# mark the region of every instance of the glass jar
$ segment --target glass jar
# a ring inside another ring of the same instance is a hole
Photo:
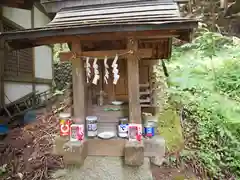
[[[128,135],[128,117],[121,117],[120,119],[119,117],[118,130],[118,136],[124,138],[126,138]]]
[[[87,129],[87,136],[90,137],[96,137],[97,135],[97,121],[99,119],[95,116],[88,116],[86,117]]]

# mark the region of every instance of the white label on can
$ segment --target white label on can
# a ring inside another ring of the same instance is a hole
[[[121,133],[127,133],[128,131],[128,125],[126,124],[122,124],[118,126],[118,132]]]
[[[97,136],[98,132],[97,134],[97,131],[88,131],[88,133],[87,133],[89,137],[93,137]]]
[[[84,125],[76,125],[74,124],[72,125],[71,126],[70,141],[80,141],[84,140]]]
[[[88,124],[88,131],[96,131],[97,129],[97,124]]]
[[[141,141],[142,137],[141,139],[142,133],[142,125],[140,124],[129,124],[129,128],[128,133],[129,141],[134,141],[136,140]]]
[[[77,127],[72,127],[71,132],[71,140],[77,140]]]

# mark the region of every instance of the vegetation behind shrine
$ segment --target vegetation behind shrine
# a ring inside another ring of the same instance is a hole
[[[218,179],[228,179],[233,176],[240,178],[240,96],[240,40],[236,38],[228,38],[216,33],[209,32],[205,30],[190,44],[186,44],[179,47],[175,47],[171,60],[167,62],[167,67],[170,75],[168,79],[169,88],[168,89],[169,101],[176,106],[182,116],[185,142],[185,149],[180,155],[186,163],[191,166],[199,172]]]

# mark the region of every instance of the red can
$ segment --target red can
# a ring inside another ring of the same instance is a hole
[[[60,125],[60,136],[68,136],[70,135],[70,131],[71,121],[72,123],[71,119],[71,115],[67,113],[62,113],[59,115]]]

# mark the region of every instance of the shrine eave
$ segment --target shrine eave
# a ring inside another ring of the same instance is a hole
[[[47,28],[42,28],[28,29],[16,31],[0,33],[0,38],[4,38],[5,41],[8,42],[9,46],[14,49],[20,49],[33,47],[43,45],[45,44],[38,43],[38,39],[45,38],[66,36],[70,36],[85,35],[102,33],[119,32],[132,32],[158,30],[190,30],[197,27],[197,21],[180,21],[178,22],[171,22],[158,24],[156,23],[134,24],[121,24],[109,25],[89,27],[89,26],[85,27],[81,26],[59,27],[55,28],[51,27]]]

